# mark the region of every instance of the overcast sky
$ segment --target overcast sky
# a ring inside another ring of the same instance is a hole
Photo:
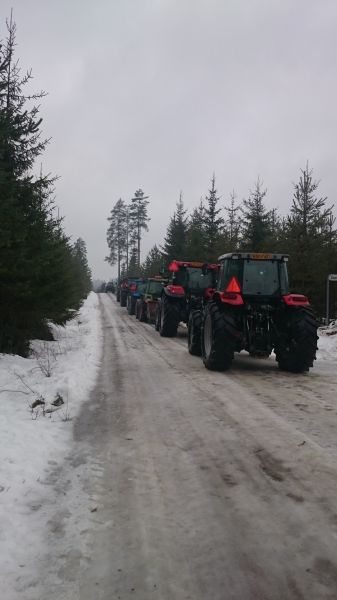
[[[66,232],[76,238],[83,237],[87,244],[89,261],[94,276],[107,279],[116,272],[105,262],[107,218],[112,207],[120,196],[128,202],[140,186],[150,198],[150,230],[142,240],[142,259],[154,243],[161,243],[181,190],[187,209],[193,209],[207,192],[212,174],[216,173],[216,185],[223,204],[228,204],[230,191],[234,188],[240,199],[247,196],[259,175],[268,189],[266,200],[268,208],[277,206],[283,215],[291,205],[293,185],[308,160],[316,179],[321,180],[319,191],[335,204],[337,184],[337,0],[95,0],[1,0],[1,39],[5,34],[5,19],[12,6],[17,27],[17,54],[23,68],[33,67],[35,87],[49,92],[42,105],[43,130],[52,140],[42,160],[44,170],[60,176],[56,190],[56,202],[65,218]]]

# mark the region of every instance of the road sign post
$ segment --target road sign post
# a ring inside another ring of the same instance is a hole
[[[326,297],[326,325],[329,325],[329,306],[330,288],[330,281],[337,281],[337,274],[329,274],[327,278]]]

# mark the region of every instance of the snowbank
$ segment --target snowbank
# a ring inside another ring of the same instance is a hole
[[[99,300],[97,294],[91,293],[81,309],[79,316],[63,327],[54,327],[55,342],[34,341],[32,345],[32,356],[27,359],[18,356],[0,355],[0,523],[0,573],[7,576],[9,580],[29,563],[30,547],[35,546],[40,532],[34,527],[34,513],[42,507],[37,500],[51,466],[62,459],[72,440],[72,419],[78,412],[94,385],[100,363],[102,334],[99,310]],[[59,394],[65,403],[54,412],[46,413],[41,404],[31,411],[30,406],[37,398],[45,401],[44,409],[54,410],[52,403]],[[10,591],[4,587],[2,597],[11,598]]]
[[[337,360],[337,321],[333,321],[328,327],[323,327],[319,328],[318,333],[319,337],[318,344],[317,360]]]

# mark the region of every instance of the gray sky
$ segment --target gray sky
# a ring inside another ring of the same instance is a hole
[[[65,218],[65,230],[75,238],[81,236],[87,242],[89,262],[95,277],[109,278],[115,271],[103,260],[108,251],[106,244],[107,216],[119,196],[128,201],[140,186],[150,198],[150,230],[143,238],[142,257],[154,243],[161,243],[181,189],[187,209],[194,208],[207,191],[213,171],[216,175],[216,185],[223,204],[228,204],[230,191],[234,188],[239,198],[246,197],[260,174],[268,190],[266,203],[269,208],[276,206],[285,214],[291,203],[293,182],[299,179],[299,170],[308,160],[316,178],[321,180],[320,193],[334,203],[337,178],[337,4],[335,0],[149,0],[1,0],[0,38],[5,36],[4,22],[12,6],[17,27],[17,54],[23,68],[33,67],[35,87],[50,92],[42,104],[43,132],[53,139],[42,160],[44,169],[60,176],[56,191],[56,202]]]

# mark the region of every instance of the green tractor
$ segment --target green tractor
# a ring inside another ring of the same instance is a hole
[[[278,365],[281,370],[297,373],[308,371],[316,357],[318,324],[308,300],[305,295],[289,293],[287,269],[288,255],[271,253],[235,252],[219,257],[220,270],[217,288],[212,297],[201,309],[191,312],[189,320],[188,348],[191,354],[201,354],[206,368],[221,371],[230,368],[235,353],[245,349],[252,356],[268,357],[274,349]]]
[[[168,280],[160,276],[155,276],[147,279],[147,281],[145,286],[136,302],[135,313],[137,319],[142,322],[153,323],[155,322],[156,309],[158,301],[162,293],[163,286],[166,285]]]

